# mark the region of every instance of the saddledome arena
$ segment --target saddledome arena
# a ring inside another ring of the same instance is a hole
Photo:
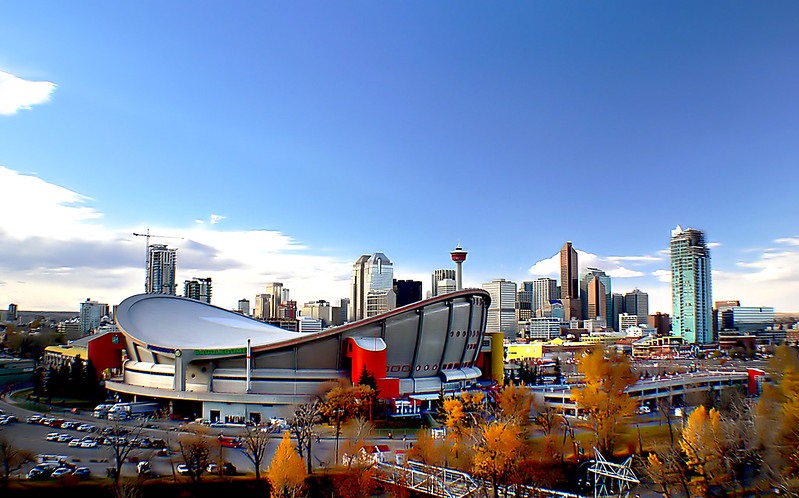
[[[374,317],[313,333],[292,332],[197,300],[161,294],[141,294],[127,298],[117,307],[116,322],[125,339],[127,356],[124,362],[122,377],[106,382],[106,387],[126,398],[169,401],[171,412],[214,420],[260,420],[265,417],[287,415],[292,404],[304,402],[319,393],[323,383],[342,378],[357,382],[365,368],[377,379],[380,396],[387,399],[398,398],[434,399],[442,392],[461,390],[482,376],[480,352],[484,337],[490,295],[482,289],[467,289],[411,304]]]

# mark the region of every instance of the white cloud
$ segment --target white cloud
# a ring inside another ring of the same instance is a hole
[[[645,272],[625,266],[621,263],[629,263],[634,266],[637,266],[653,262],[660,261],[662,258],[655,256],[643,255],[645,256],[601,256],[583,251],[577,249],[579,269],[580,273],[584,272],[586,268],[597,268],[604,271],[613,278],[630,278],[645,276]],[[528,273],[535,276],[557,276],[560,272],[560,256],[558,252],[554,256],[537,262],[528,270]]]
[[[6,72],[0,71],[0,115],[12,115],[21,109],[29,109],[34,105],[41,104],[49,101],[52,93],[56,87],[54,83],[43,81],[28,81]]]
[[[226,217],[221,215],[211,214],[210,219],[210,224],[217,224],[223,220],[227,218]]]
[[[799,237],[788,237],[786,238],[780,238],[775,240],[776,243],[780,244],[784,244],[794,246],[799,246]]]
[[[0,303],[18,303],[22,309],[52,309],[77,310],[79,303],[88,297],[114,305],[129,296],[143,291],[146,241],[131,234],[144,232],[146,227],[117,227],[102,223],[102,214],[90,205],[92,199],[34,176],[25,175],[0,166],[0,182],[4,187],[6,206],[20,206],[13,216],[0,216],[0,270],[5,284],[0,287]],[[152,237],[151,241],[178,248],[178,282],[197,276],[212,277],[214,285],[214,304],[231,309],[241,297],[253,300],[269,281],[282,281],[291,291],[291,297],[301,303],[313,299],[333,300],[347,296],[352,261],[310,254],[310,248],[287,235],[274,230],[223,231],[214,229],[219,224],[189,224],[185,227],[151,225],[150,232],[177,238]],[[212,215],[210,220],[221,221],[222,216]]]

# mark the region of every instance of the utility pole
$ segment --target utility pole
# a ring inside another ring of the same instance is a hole
[[[133,232],[132,235],[136,236],[145,237],[146,244],[145,245],[145,293],[149,287],[149,280],[150,276],[149,265],[149,256],[150,238],[153,237],[163,238],[178,239],[183,240],[183,237],[170,236],[156,235],[151,235],[149,227],[148,227],[145,233],[139,233]]]

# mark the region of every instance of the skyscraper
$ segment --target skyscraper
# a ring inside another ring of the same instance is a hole
[[[386,308],[390,309],[396,304],[396,298],[393,289],[393,265],[384,253],[375,253],[371,255],[363,255],[354,263],[351,281],[350,314],[349,312],[350,321],[355,321],[371,316],[368,311],[369,293],[375,293],[371,300],[373,304],[372,309],[377,310]]]
[[[595,268],[587,268],[580,282],[581,302],[583,317],[585,319],[594,319],[598,317],[604,318],[607,324],[613,326],[612,313],[613,305],[611,287],[611,277],[602,270]],[[591,297],[589,292],[595,279],[601,281],[603,290],[605,294],[604,297],[597,296],[593,296],[595,307],[589,310]]]
[[[264,319],[277,319],[282,318],[283,313],[281,308],[285,301],[288,301],[288,289],[284,290],[282,282],[270,282],[266,284],[266,293],[269,297],[268,302],[268,307],[264,311],[267,313]]]
[[[396,306],[400,307],[422,300],[422,281],[406,280],[395,280],[393,282],[393,288],[396,299]]]
[[[587,310],[584,318],[592,320],[601,317],[605,319],[605,323],[607,323],[608,307],[608,294],[606,290],[605,285],[599,277],[595,276],[588,284],[587,293]]]
[[[542,313],[544,309],[548,306],[551,300],[561,299],[558,289],[557,281],[554,279],[543,277],[545,278],[539,278],[533,281],[533,302],[532,306],[533,316],[545,316]]]
[[[713,313],[711,295],[711,273],[710,254],[702,231],[690,228],[684,229],[679,225],[672,232],[670,247],[673,308],[672,328],[674,335],[682,336],[686,343],[709,343],[713,341]]]
[[[482,284],[482,288],[490,293],[491,299],[487,315],[486,332],[493,333],[502,332],[505,339],[511,340],[516,338],[517,331],[516,310],[517,286],[515,282],[508,281],[504,279],[495,279],[490,282]]]
[[[151,294],[165,294],[176,295],[175,272],[176,274],[176,249],[169,249],[166,245],[158,244],[149,245],[146,289],[146,293]]]
[[[649,315],[648,310],[648,294],[639,290],[636,287],[634,290],[625,294],[624,301],[625,312],[629,315],[638,315],[638,324],[648,323],[648,319]]]
[[[522,283],[522,288],[518,291],[517,300],[517,321],[526,321],[535,316],[533,308],[534,290],[534,283],[531,281],[526,281]]]
[[[582,319],[581,303],[579,295],[578,262],[577,252],[572,246],[572,242],[567,242],[560,251],[560,258],[561,270],[560,274],[561,282],[561,299],[564,311],[564,319],[570,322],[573,318]]]
[[[431,297],[434,297],[444,293],[439,290],[439,283],[443,280],[455,280],[455,269],[438,269],[433,272],[432,277]],[[447,290],[451,292],[455,290],[454,289],[451,291]]]
[[[211,304],[212,286],[212,280],[210,277],[204,278],[200,278],[194,277],[193,279],[184,281],[184,296],[193,299]]]

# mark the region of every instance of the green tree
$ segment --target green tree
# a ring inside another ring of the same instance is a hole
[[[85,373],[80,355],[76,355],[73,359],[70,365],[69,382],[67,391],[70,396],[76,397],[88,394],[89,390],[87,385],[85,383]]]

